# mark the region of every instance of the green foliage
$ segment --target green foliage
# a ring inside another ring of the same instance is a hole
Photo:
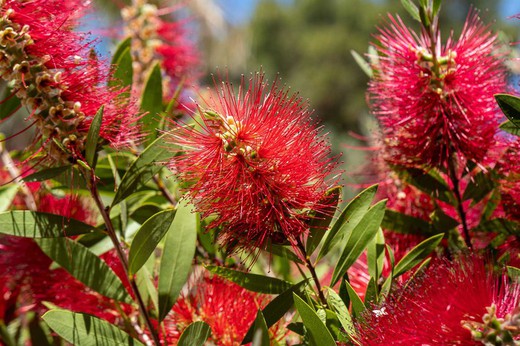
[[[498,104],[503,112],[512,124],[520,128],[520,98],[512,95],[504,94],[496,94],[495,98]]]
[[[86,143],[86,153],[85,155],[86,161],[90,167],[95,167],[95,157],[97,152],[97,148],[99,137],[103,116],[104,107],[102,105],[95,115],[90,126],[87,136]]]
[[[161,114],[164,109],[163,102],[163,85],[160,64],[156,64],[151,71],[146,82],[141,101],[141,111],[146,112],[141,121],[143,126],[143,130],[146,135],[146,143],[151,143],[157,136],[157,129],[160,128]]]
[[[293,294],[294,303],[300,315],[307,330],[310,335],[310,345],[317,346],[335,346],[336,343],[330,332],[320,318],[312,308],[303,300],[297,295]]]
[[[396,265],[392,273],[393,279],[403,274],[409,270],[413,268],[429,255],[431,254],[433,250],[437,247],[443,238],[443,234],[438,234],[423,241],[407,253]]]
[[[211,334],[211,330],[210,326],[206,323],[201,321],[197,321],[190,324],[184,331],[178,341],[178,346],[202,346],[206,341]]]
[[[132,85],[133,77],[133,72],[131,52],[131,38],[127,38],[118,45],[112,58],[113,74],[114,80],[109,81],[111,86],[116,85],[120,87],[129,87]]]
[[[192,212],[192,206],[185,201],[181,201],[177,206],[174,220],[167,232],[160,264],[158,289],[159,299],[159,320],[163,320],[171,309],[176,301],[186,281],[191,270],[192,261],[195,251],[197,235],[200,224],[199,215]]]
[[[48,311],[41,318],[48,324],[51,329],[68,342],[76,346],[145,346],[142,343],[132,338],[126,333],[115,326],[101,319],[85,314],[56,309]]]
[[[334,215],[340,198],[342,193],[342,187],[335,187],[326,192],[324,199],[323,204],[330,206],[330,207],[314,216],[310,223],[310,232],[307,238],[306,249],[306,253],[309,255],[313,253],[326,233]]]
[[[270,341],[268,328],[264,317],[261,310],[258,310],[256,319],[253,326],[254,328],[253,338],[252,342],[252,346],[270,346]]]

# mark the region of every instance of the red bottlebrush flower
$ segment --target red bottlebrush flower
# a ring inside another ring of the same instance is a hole
[[[179,299],[173,308],[173,322],[177,331],[174,335],[179,335],[191,323],[197,321],[205,321],[212,329],[211,339],[216,345],[225,346],[236,346],[240,345],[249,328],[255,320],[257,312],[266,305],[266,297],[246,290],[234,283],[216,277],[203,276],[189,293]]]
[[[134,125],[138,118],[134,103],[126,101],[122,90],[106,87],[106,83],[109,78],[107,66],[102,66],[93,53],[91,43],[86,40],[87,36],[71,31],[85,6],[82,1],[49,0],[4,0],[0,12],[0,76],[11,83],[12,91],[31,112],[31,126],[36,126],[37,130],[36,139],[41,141],[43,150],[52,162],[64,163],[82,158],[88,129],[97,110],[104,104],[105,110],[100,135],[106,142],[116,147],[139,138],[138,128]]]
[[[336,165],[329,157],[330,148],[324,135],[320,135],[304,103],[296,96],[289,96],[287,91],[279,88],[276,80],[269,88],[263,73],[256,73],[247,85],[243,77],[237,96],[230,82],[222,82],[216,95],[205,102],[204,108],[199,108],[200,118],[195,127],[187,126],[179,127],[171,132],[169,140],[185,149],[171,160],[170,167],[177,173],[180,180],[191,185],[188,194],[203,217],[216,216],[209,228],[222,226],[219,235],[221,241],[232,248],[236,245],[241,248],[263,247],[269,240],[275,243],[288,240],[295,246],[298,238],[308,230],[307,222],[312,216],[312,212],[327,210],[329,206],[322,202],[325,192],[332,185],[330,177]]]
[[[471,13],[458,40],[451,38],[442,46],[438,37],[434,38],[437,51],[431,52],[432,40],[424,31],[420,36],[410,32],[399,18],[390,17],[389,27],[382,29],[377,37],[381,44],[374,46],[380,54],[378,63],[374,64],[374,76],[369,85],[369,97],[372,110],[379,120],[383,128],[385,144],[388,148],[386,160],[404,166],[445,166],[455,153],[459,158],[479,162],[484,158],[488,149],[495,141],[498,121],[502,116],[498,110],[493,95],[506,89],[506,70],[503,64],[503,57],[495,52],[499,47],[496,36],[490,32],[488,27],[482,24],[476,13]]]
[[[475,256],[468,256],[454,262],[436,261],[423,277],[413,279],[414,281],[390,294],[385,303],[364,316],[364,320],[359,325],[359,340],[362,345],[480,345],[482,341],[477,341],[472,333],[482,323],[488,307],[496,307],[496,317],[507,319],[508,314],[515,315],[520,302],[520,284],[509,282],[505,276],[498,277],[493,274],[492,269],[481,259]]]

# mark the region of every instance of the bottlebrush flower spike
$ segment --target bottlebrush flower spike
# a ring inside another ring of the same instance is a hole
[[[255,73],[247,84],[243,76],[237,96],[230,82],[224,80],[220,85],[215,81],[218,90],[199,110],[196,126],[180,126],[169,134],[169,140],[183,148],[170,162],[170,168],[177,173],[180,180],[191,185],[188,189],[190,198],[203,217],[217,216],[210,224],[210,228],[222,226],[219,232],[220,240],[230,248],[245,248],[262,247],[270,241],[276,243],[289,241],[295,247],[300,236],[308,231],[307,222],[314,212],[328,210],[329,206],[321,201],[325,193],[335,179],[332,175],[335,168],[335,162],[329,158],[330,148],[325,136],[320,134],[304,102],[297,95],[289,96],[288,91],[278,87],[277,80],[269,87],[262,73]]]
[[[520,284],[509,282],[506,276],[497,277],[483,260],[475,256],[466,256],[454,262],[436,261],[424,276],[393,292],[382,306],[376,308],[365,316],[364,320],[359,325],[359,341],[363,346],[374,345],[482,345],[474,332],[484,328],[485,316],[489,308],[495,309],[495,318],[503,318],[504,325],[510,322],[515,315],[518,321],[518,309],[520,302]]]
[[[212,333],[211,337],[215,345],[226,346],[236,346],[240,345],[249,328],[254,321],[258,310],[263,308],[267,302],[266,297],[246,290],[234,283],[215,277],[202,276],[196,283],[193,290],[186,296],[181,297],[173,308],[173,321],[175,325],[175,329],[181,332],[191,323],[197,321],[204,321],[211,327]]]
[[[140,96],[148,75],[156,62],[160,63],[165,73],[163,77],[164,85],[168,97],[173,96],[173,92],[179,87],[180,83],[189,84],[195,81],[197,75],[196,70],[199,64],[198,53],[194,43],[188,39],[182,21],[166,21],[161,18],[161,11],[154,5],[145,0],[137,0],[130,6],[125,8],[121,11],[123,19],[128,23],[125,28],[126,34],[132,38],[132,50],[134,73],[133,93]]]
[[[375,73],[369,84],[369,100],[372,111],[380,121],[384,134],[384,142],[388,149],[387,160],[395,164],[410,166],[445,166],[455,153],[462,160],[472,160],[478,163],[483,159],[489,147],[495,142],[494,138],[501,115],[492,95],[506,90],[506,70],[503,64],[503,56],[497,53],[499,46],[496,36],[480,20],[476,12],[471,12],[468,17],[458,41],[451,36],[445,45],[441,46],[440,37],[429,37],[426,31],[419,35],[411,32],[400,19],[390,16],[389,25],[376,36],[381,45],[374,45],[380,56],[374,67]],[[436,47],[435,53],[431,51],[432,42]]]
[[[86,36],[72,31],[84,5],[84,1],[46,0],[23,1],[19,0],[5,0],[1,2],[0,17],[0,76],[8,82],[13,92],[31,112],[29,119],[37,129],[36,140],[41,142],[43,151],[52,163],[68,163],[83,158],[86,136],[94,115],[101,106],[105,104],[105,110],[100,135],[107,143],[117,147],[139,138],[138,129],[135,125],[138,117],[134,104],[126,100],[121,90],[106,88],[106,82],[110,77],[91,49],[93,43],[87,41]]]

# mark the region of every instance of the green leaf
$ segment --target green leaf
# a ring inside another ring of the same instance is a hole
[[[381,274],[383,268],[385,257],[385,242],[384,235],[382,229],[379,229],[374,239],[370,243],[367,248],[367,262],[369,275],[374,278],[378,279]]]
[[[443,238],[444,234],[438,234],[423,241],[407,253],[397,264],[394,269],[393,274],[394,279],[399,276],[403,274],[414,267],[418,264],[424,259],[431,254],[433,250],[437,247]]]
[[[131,51],[131,37],[128,37],[119,44],[112,58],[111,65],[112,63],[112,73],[113,77],[108,83],[110,87],[131,87],[133,80],[133,71]]]
[[[507,271],[510,278],[520,283],[520,269],[512,266],[507,266]]]
[[[29,175],[21,179],[25,182],[36,182],[48,180],[56,177],[70,170],[72,166],[71,165],[67,165],[65,166],[55,167],[44,169],[42,170]]]
[[[157,173],[162,169],[162,165],[157,165],[154,163],[161,163],[173,156],[172,152],[173,145],[165,140],[165,134],[149,145],[133,163],[123,177],[114,197],[112,204],[114,206],[137,190],[137,188],[147,182]]]
[[[341,325],[343,328],[351,338],[355,336],[356,333],[353,321],[348,309],[341,298],[334,290],[329,287],[327,287],[328,294],[327,301],[329,305],[333,310],[336,314],[339,320]]]
[[[42,317],[52,330],[68,342],[76,346],[145,346],[142,343],[132,338],[126,333],[108,322],[90,315],[58,309],[46,312]]]
[[[394,166],[394,170],[398,173],[402,180],[416,187],[420,190],[437,199],[452,205],[456,205],[456,200],[450,188],[441,176],[433,169],[426,171],[416,168],[407,168],[396,166]]]
[[[410,14],[412,18],[420,22],[421,22],[421,19],[419,14],[419,10],[417,6],[410,0],[401,0],[401,2],[406,11]]]
[[[329,206],[322,212],[314,216],[310,223],[310,232],[306,244],[306,253],[310,256],[318,246],[325,234],[331,222],[336,210],[340,198],[342,193],[342,187],[338,186],[328,190],[320,203]]]
[[[480,223],[476,228],[474,229],[478,231],[489,232],[498,232],[511,235],[515,235],[520,236],[520,223],[506,219],[502,218],[497,218],[489,220]]]
[[[348,281],[344,281],[347,291],[348,295],[352,305],[352,313],[354,317],[359,317],[364,312],[366,308],[363,302]]]
[[[210,326],[206,323],[202,321],[198,321],[192,323],[185,329],[180,338],[177,345],[180,346],[203,346],[206,341],[211,334],[211,330]]]
[[[334,224],[329,233],[318,255],[316,262],[317,262],[327,254],[334,246],[342,241],[345,236],[355,228],[367,212],[374,197],[377,190],[377,185],[373,185],[363,191],[351,200],[347,206],[340,215]]]
[[[273,244],[268,241],[268,244],[266,244],[265,249],[268,253],[284,258],[299,264],[303,264],[303,261],[293,252],[286,246],[285,245]]]
[[[0,98],[0,120],[3,120],[9,117],[21,107],[21,100],[17,96],[12,94],[14,92],[9,88],[5,88],[4,94]]]
[[[87,136],[86,141],[86,160],[89,166],[95,168],[95,156],[97,152],[97,147],[102,120],[103,116],[104,106],[101,106],[95,115],[90,126]]]
[[[267,326],[270,327],[282,318],[288,310],[292,307],[294,303],[293,298],[293,293],[299,294],[303,294],[303,287],[307,284],[307,280],[303,280],[273,299],[270,303],[266,305],[262,311],[262,313],[266,321]],[[249,328],[247,333],[242,342],[242,344],[246,344],[251,342],[253,337],[254,331],[254,325]]]
[[[192,212],[192,206],[182,199],[177,205],[175,217],[166,235],[163,252],[160,263],[158,290],[159,296],[159,320],[163,320],[175,303],[179,295],[181,290],[187,279],[190,272],[195,251],[198,230],[200,226],[199,214]]]
[[[141,110],[144,112],[148,112],[142,117],[143,130],[146,135],[146,143],[149,143],[154,140],[157,136],[156,132],[160,122],[160,115],[163,110],[163,90],[161,68],[158,62],[153,68],[145,85],[141,101]]]
[[[369,78],[373,78],[373,73],[372,68],[370,65],[360,54],[353,50],[350,51],[354,59],[358,65],[362,70]]]
[[[385,213],[386,200],[384,200],[379,202],[370,208],[351,232],[347,234],[347,238],[340,257],[333,273],[330,286],[334,286],[348,269],[358,258],[375,236],[377,233],[380,225]]]
[[[286,281],[271,277],[255,274],[243,272],[219,266],[206,266],[206,269],[214,274],[231,281],[250,291],[268,294],[279,294],[291,288],[292,284]]]
[[[36,241],[44,253],[57,263],[78,280],[97,292],[108,297],[122,302],[131,303],[133,300],[126,290],[122,282],[112,269],[101,259],[82,245],[68,238],[48,238],[46,239],[37,239]]]
[[[171,209],[160,212],[154,215],[145,222],[140,228],[133,239],[129,252],[129,274],[134,274],[144,265],[159,243],[169,229],[174,219],[175,214],[175,210]]]
[[[23,210],[18,210],[0,213],[0,234],[31,238],[47,238],[64,237],[91,233],[97,231],[94,227],[77,220],[63,216],[53,214]]]
[[[494,171],[484,172],[482,171],[473,176],[471,180],[464,191],[463,196],[463,200],[473,199],[471,204],[472,206],[478,203],[492,191],[497,185]]]
[[[293,292],[293,297],[295,306],[298,311],[307,330],[311,336],[311,341],[310,345],[321,346],[336,346],[336,343],[334,339],[324,323],[321,320],[313,309],[303,300],[297,295]]]
[[[19,186],[16,184],[8,184],[6,185],[1,185],[0,188],[0,212],[4,212],[6,211],[11,207],[12,203],[18,192]]]
[[[517,126],[510,121],[508,120],[506,120],[506,121],[501,124],[500,124],[499,128],[504,131],[517,136],[520,136],[520,127]]]
[[[436,209],[430,216],[434,229],[439,232],[446,232],[455,228],[460,224],[458,221],[446,214],[440,209]]]
[[[270,340],[268,328],[265,320],[261,310],[258,310],[256,318],[253,326],[254,328],[254,333],[252,342],[252,346],[270,346]]]
[[[504,94],[495,94],[495,98],[499,106],[508,119],[512,122],[515,126],[520,128],[520,98],[512,95]]]
[[[432,7],[433,16],[435,17],[438,13],[440,9],[442,0],[433,0],[433,9]]]
[[[381,227],[385,229],[394,231],[398,233],[405,234],[418,234],[427,235],[433,233],[432,226],[427,222],[422,219],[414,217],[389,209],[387,209],[381,225]]]

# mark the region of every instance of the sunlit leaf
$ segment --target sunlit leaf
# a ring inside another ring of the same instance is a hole
[[[214,274],[231,281],[248,290],[261,293],[270,294],[279,294],[291,288],[292,284],[286,281],[271,277],[251,273],[247,273],[219,266],[206,266],[207,269]]]
[[[206,323],[202,321],[197,321],[192,323],[185,329],[181,335],[177,344],[179,346],[202,346],[206,341],[211,334],[211,330],[210,326]]]
[[[295,306],[298,311],[307,330],[310,334],[311,338],[311,345],[320,346],[335,346],[337,345],[334,339],[324,323],[320,319],[314,310],[303,300],[297,295],[293,293],[293,297]]]

